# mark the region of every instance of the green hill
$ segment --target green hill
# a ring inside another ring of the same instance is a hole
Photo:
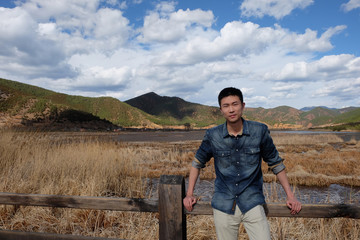
[[[350,111],[344,112],[343,114],[336,116],[336,118],[334,120],[335,123],[347,123],[356,122],[360,122],[360,108],[356,108]]]
[[[346,111],[342,114],[339,115],[334,118],[334,123],[338,125],[330,127],[329,126],[330,129],[335,130],[344,130],[348,129],[355,130],[360,130],[360,108],[352,108],[350,109],[352,110]]]
[[[303,121],[312,126],[317,126],[322,125],[329,124],[333,123],[335,117],[339,115],[340,113],[336,110],[320,107],[316,107],[309,111],[305,112],[301,114],[301,119],[302,117]]]
[[[2,97],[0,103],[0,112],[6,113],[10,116],[21,116],[22,120],[37,122],[41,121],[54,122],[58,121],[64,111],[66,111],[74,114],[78,110],[77,114],[84,113],[90,114],[95,118],[86,118],[88,119],[108,121],[115,125],[125,127],[151,125],[155,118],[133,107],[114,98],[108,97],[90,98],[92,97],[73,96],[51,91],[30,85],[4,79],[0,79],[0,93]],[[76,120],[69,116],[68,119]]]

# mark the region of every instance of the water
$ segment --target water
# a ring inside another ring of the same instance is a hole
[[[309,135],[328,134],[335,134],[340,137],[345,141],[349,141],[352,139],[354,139],[358,141],[360,140],[360,133],[359,131],[355,132],[345,132],[327,131],[319,131],[301,130],[298,131],[294,130],[295,131],[289,130],[288,131],[282,130],[272,130],[271,133],[271,135],[282,134],[290,134]]]
[[[328,187],[316,187],[296,186],[293,190],[296,196],[302,203],[311,204],[329,203],[334,204],[360,204],[360,187],[354,187],[356,188],[336,184],[332,184]],[[286,198],[286,195],[280,184],[276,183],[264,183],[264,192],[269,196],[268,198],[272,199],[275,195],[275,199],[277,196],[279,200],[285,202]]]
[[[360,187],[353,187],[344,186],[336,184],[332,184],[328,187],[314,187],[298,186],[292,189],[299,201],[305,204],[353,204],[360,205]],[[264,183],[264,193],[266,197],[266,202],[286,202],[286,195],[280,184],[276,183]],[[200,197],[200,201],[211,201],[212,196],[214,192],[214,180],[201,180],[199,179],[196,185],[194,195]],[[149,188],[148,194],[152,198],[157,198],[158,196],[157,188],[159,179],[148,179],[150,187],[152,186],[151,191]],[[186,179],[185,182],[186,188],[188,183],[188,179]]]

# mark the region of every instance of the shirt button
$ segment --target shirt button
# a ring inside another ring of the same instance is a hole
[[[239,162],[236,163],[239,164]]]
[[[240,176],[240,174],[236,174],[239,176]]]
[[[235,150],[238,151],[238,149]]]
[[[238,186],[238,184],[235,185]]]

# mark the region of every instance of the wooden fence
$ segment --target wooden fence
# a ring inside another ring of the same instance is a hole
[[[185,194],[185,186],[183,176],[166,175],[161,176],[158,191],[158,200],[125,198],[103,197],[66,196],[54,195],[25,194],[11,193],[0,193],[0,204],[9,205],[35,206],[102,210],[125,211],[148,212],[159,212],[159,240],[165,240],[171,239],[175,240],[186,239],[186,214],[205,215],[212,215],[213,211],[209,202],[198,202],[192,212],[186,211],[183,206],[182,201]],[[307,218],[336,218],[340,217],[360,219],[360,206],[341,204],[304,204],[300,213],[296,215],[291,215],[289,210],[285,204],[267,204],[265,207],[268,217],[288,217],[292,218],[296,217]],[[34,233],[5,230],[0,230],[0,239],[5,240],[43,240],[47,239],[72,240],[76,239],[83,240],[99,240],[106,238],[102,238],[68,235],[64,235],[44,233]]]

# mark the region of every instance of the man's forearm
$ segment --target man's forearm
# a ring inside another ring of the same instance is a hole
[[[187,191],[186,196],[183,200],[184,207],[189,211],[192,211],[193,209],[193,205],[196,204],[197,200],[193,195],[194,190],[197,179],[200,173],[200,169],[196,168],[192,166],[190,170],[189,180],[188,187]]]
[[[283,170],[277,174],[277,177],[285,192],[286,192],[287,198],[286,204],[290,209],[290,213],[292,214],[296,214],[300,212],[301,210],[301,203],[298,201],[293,192],[291,189],[287,176],[285,170]]]
[[[294,196],[293,192],[292,191],[287,177],[286,172],[285,170],[284,170],[280,172],[276,175],[286,194],[288,198],[293,198]]]
[[[196,182],[200,173],[200,169],[196,168],[192,166],[190,170],[189,180],[188,187],[186,195],[189,196],[193,196],[193,194]]]

